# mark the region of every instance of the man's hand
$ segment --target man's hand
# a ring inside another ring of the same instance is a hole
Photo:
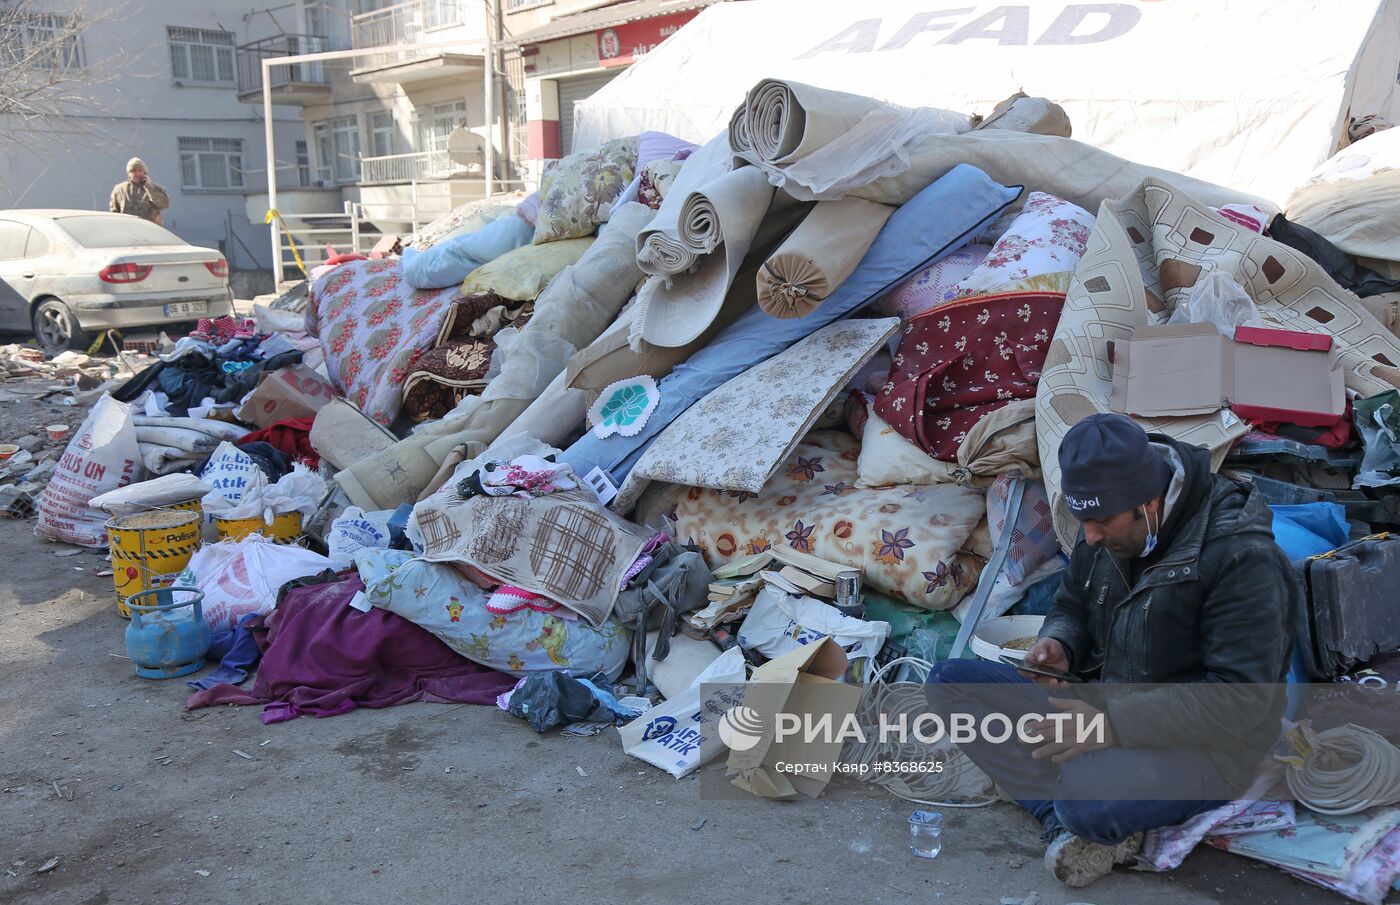
[[[1058,710],[1070,713],[1070,719],[1061,721],[1043,720],[1029,726],[1032,732],[1048,741],[1032,753],[1033,759],[1040,760],[1048,758],[1057,764],[1062,764],[1081,755],[1115,746],[1116,740],[1106,714],[1086,702],[1073,699],[1050,698],[1049,703]],[[1099,718],[1102,731],[1088,733],[1088,738],[1080,741],[1080,730],[1091,725],[1095,719]],[[1059,734],[1060,741],[1056,741],[1056,723],[1062,727]]]
[[[1068,673],[1070,666],[1066,652],[1062,644],[1054,638],[1046,637],[1038,640],[1034,646],[1027,652],[1024,662],[1030,664],[1055,670],[1061,672]],[[1019,673],[1039,684],[1056,685],[1068,684],[1062,680],[1027,672]]]

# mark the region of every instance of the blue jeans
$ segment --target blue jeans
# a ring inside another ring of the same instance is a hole
[[[1200,750],[1109,748],[1082,755],[1062,764],[1031,758],[1032,747],[1014,740],[999,744],[979,740],[960,745],[961,750],[1043,825],[1048,839],[1061,829],[1099,844],[1115,845],[1137,832],[1179,824],[1200,813],[1227,803],[1223,800],[1193,797],[1193,790],[1219,789],[1223,782],[1206,752]],[[1047,699],[1055,694],[1045,687],[1023,677],[1008,665],[978,660],[962,659],[937,662],[929,675],[926,693],[935,711],[973,713],[979,718],[993,710],[1006,714],[1014,723],[1022,714],[1054,712]],[[1129,788],[1142,800],[1103,800],[1104,789]],[[1004,684],[991,699],[958,686]],[[1029,797],[1053,789],[1053,798]],[[1169,794],[1174,798],[1152,799],[1152,794]]]

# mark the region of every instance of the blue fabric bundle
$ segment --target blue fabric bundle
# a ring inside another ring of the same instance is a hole
[[[421,252],[411,247],[404,249],[402,257],[404,276],[409,285],[417,289],[441,289],[462,283],[471,272],[491,261],[532,241],[535,229],[516,214],[508,214],[474,232],[446,239]]]
[[[1007,187],[995,182],[977,167],[961,164],[917,194],[891,216],[850,277],[816,309],[801,319],[774,319],[755,306],[660,382],[660,403],[641,432],[630,438],[615,434],[603,439],[589,431],[561,456],[581,476],[600,466],[619,487],[652,440],[683,412],[725,382],[786,349],[825,326],[846,317],[926,267],[962,247],[982,231],[1021,194],[1021,186]]]

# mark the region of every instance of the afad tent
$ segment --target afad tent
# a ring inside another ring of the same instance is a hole
[[[913,0],[749,0],[713,5],[623,75],[576,108],[576,146],[591,147],[615,137],[655,128],[700,142],[722,131],[748,88],[764,77],[789,79],[900,103],[986,115],[999,100],[1019,90],[1059,102],[1072,118],[1074,137],[1124,157],[1280,201],[1344,143],[1348,118],[1376,114],[1400,124],[1400,0],[1172,0],[1102,3],[1032,0],[1018,4]]]

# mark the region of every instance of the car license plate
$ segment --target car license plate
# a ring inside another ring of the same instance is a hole
[[[167,318],[174,317],[203,316],[208,312],[208,303],[203,301],[187,302],[168,303],[164,305],[164,314]]]

